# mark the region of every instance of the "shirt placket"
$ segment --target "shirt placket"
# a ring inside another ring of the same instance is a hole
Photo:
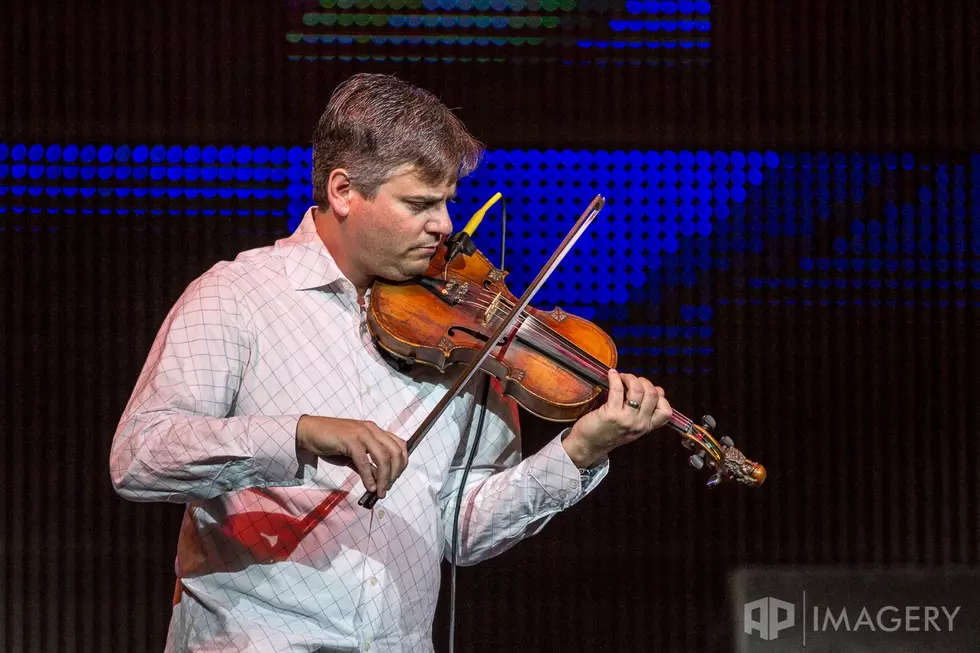
[[[368,547],[360,571],[361,589],[357,612],[357,631],[361,650],[366,652],[376,649],[373,634],[379,630],[384,586],[387,581],[386,571],[382,562],[379,539],[382,535],[380,531],[382,521],[386,515],[384,509],[375,509],[368,517],[367,531]],[[357,400],[361,420],[370,419],[366,407],[373,405],[369,394],[372,387],[370,369],[372,362],[366,348],[371,345],[366,319],[367,296],[362,305],[353,294],[349,296],[354,310],[350,315],[354,316],[350,329],[354,368],[352,374],[357,384]]]

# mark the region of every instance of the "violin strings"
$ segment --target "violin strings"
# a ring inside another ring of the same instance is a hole
[[[526,326],[532,334],[537,334],[549,341],[560,351],[565,348],[565,344],[574,345],[573,343],[545,323],[526,311],[522,311],[521,316],[517,324],[518,332]],[[498,297],[495,293],[473,288],[467,291],[467,296],[475,294],[478,301],[469,301],[463,302],[484,311],[490,308],[494,303],[489,296]],[[670,417],[673,426],[684,432],[688,432],[695,422],[678,411],[672,409],[672,413]],[[587,358],[582,361],[583,366],[588,370],[596,373],[601,376],[606,374],[609,368],[586,352],[582,351]],[[504,297],[499,296],[499,303],[508,307],[506,310],[495,306],[493,317],[498,318],[508,314],[514,305]]]
[[[524,319],[520,326],[528,325],[528,329],[533,333],[539,334],[560,350],[574,348],[579,350],[574,352],[583,359],[583,363],[589,370],[594,372],[601,377],[606,375],[609,368],[589,353],[581,350],[559,333],[534,316],[525,311],[521,313]],[[500,317],[502,312],[505,316],[509,311],[498,308],[494,310],[494,317]],[[506,300],[501,301],[506,305],[513,306]],[[489,304],[483,308],[489,308]]]
[[[526,311],[522,311],[523,321],[520,326],[530,322],[529,328],[541,335],[559,348],[575,345],[548,325]],[[580,350],[580,356],[584,355],[589,368],[601,376],[605,375],[609,368],[600,361],[587,352]],[[508,308],[505,310],[495,309],[494,317],[500,317],[501,312],[505,315],[514,307],[509,301],[500,296],[500,302]],[[491,293],[481,290],[477,290],[478,296],[487,297]],[[486,310],[491,304],[479,305]]]

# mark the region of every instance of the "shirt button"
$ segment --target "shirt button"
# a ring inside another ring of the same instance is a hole
[[[376,577],[372,577],[370,580],[370,584],[373,586],[377,585],[377,581]]]
[[[370,651],[371,645],[370,641],[366,641],[364,647],[364,651]]]
[[[385,511],[383,510],[379,510],[378,512],[378,516],[379,520],[381,520],[385,519],[386,515]]]
[[[578,481],[574,480],[570,480],[569,485],[572,489],[576,489],[578,486]]]
[[[567,493],[565,490],[561,490],[558,493],[558,495],[561,499],[565,499],[567,495]]]

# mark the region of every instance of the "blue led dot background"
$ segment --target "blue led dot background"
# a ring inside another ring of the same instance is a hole
[[[711,373],[715,345],[710,316],[720,305],[750,305],[977,308],[980,285],[980,154],[952,157],[898,153],[734,151],[608,151],[492,150],[476,173],[461,182],[453,209],[460,219],[472,214],[493,192],[504,192],[508,216],[505,261],[509,285],[518,295],[547,260],[579,213],[597,192],[607,197],[608,207],[537,298],[539,306],[561,305],[567,311],[612,325],[612,335],[638,343],[623,349],[624,368],[640,374]],[[269,218],[273,227],[265,232],[281,236],[295,228],[311,201],[310,148],[278,146],[77,145],[0,143],[0,231],[44,230],[35,216],[152,216]],[[492,261],[499,261],[503,214],[497,209],[477,236],[480,248]],[[711,282],[720,276],[730,280],[729,293]]]
[[[506,196],[506,246],[501,250],[502,206],[494,206],[476,234],[476,244],[495,263],[504,258],[510,288],[519,295],[597,192],[608,204],[534,302],[592,319],[615,339],[622,371],[645,375],[666,390],[672,405],[693,419],[712,414],[718,430],[771,470],[765,487],[706,489],[674,435],[660,431],[612,454],[612,472],[595,493],[520,546],[459,574],[457,650],[722,653],[734,649],[730,574],[748,566],[915,569],[927,574],[980,565],[980,235],[980,8],[971,0],[661,2],[606,0],[319,0],[139,3],[104,0],[86,3],[11,2],[0,24],[0,380],[1,563],[0,651],[161,651],[170,614],[180,507],[122,502],[105,474],[110,438],[158,327],[186,284],[217,262],[289,235],[311,202],[310,145],[313,127],[335,85],[357,71],[393,73],[436,93],[489,148],[481,168],[461,182],[451,211],[457,228],[497,190]],[[558,427],[523,414],[523,447],[530,454],[555,435]],[[446,651],[447,591],[434,623],[436,651]]]

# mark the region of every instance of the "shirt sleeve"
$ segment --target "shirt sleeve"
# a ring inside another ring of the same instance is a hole
[[[213,270],[190,284],[168,315],[156,337],[135,388],[115,432],[110,453],[110,476],[116,492],[132,501],[164,501],[182,503],[211,498],[225,492],[253,487],[298,485],[315,472],[316,458],[297,450],[295,436],[299,416],[233,416],[236,396],[252,351],[247,310],[231,283]]]
[[[599,484],[608,472],[608,458],[604,457],[584,473],[576,467],[564,450],[561,441],[570,429],[564,430],[536,453],[522,460],[519,422],[516,403],[499,393],[499,384],[494,379],[488,398],[483,428],[474,462],[466,479],[461,505],[457,538],[457,565],[472,565],[501,553],[520,541],[541,531],[553,515],[575,504]],[[456,498],[479,420],[480,406],[475,406],[468,436],[463,439],[449,472],[449,478],[440,495],[444,528],[447,560],[451,556]],[[477,396],[482,396],[482,387]]]

